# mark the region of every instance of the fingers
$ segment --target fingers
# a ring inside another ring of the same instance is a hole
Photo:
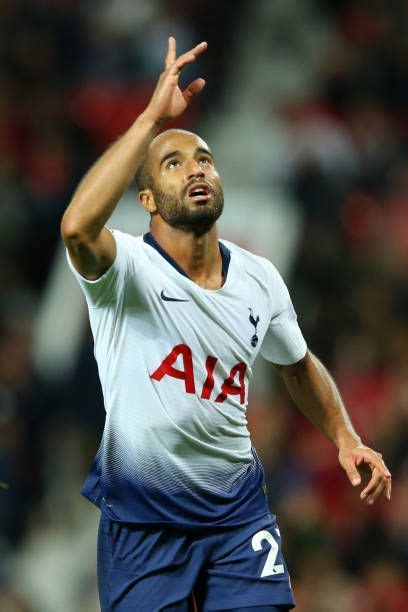
[[[198,55],[199,55],[207,49],[207,42],[202,42],[189,51],[183,54],[178,58],[173,60],[168,66],[166,64],[166,69],[169,69],[170,74],[178,74],[184,66],[190,63],[194,62]],[[175,53],[175,47],[174,50]]]
[[[198,78],[188,85],[188,86],[183,92],[183,96],[187,103],[189,103],[192,98],[202,91],[206,84],[204,79],[200,78]]]
[[[365,454],[362,454],[363,461],[369,464],[372,470],[372,476],[368,484],[362,492],[360,496],[362,500],[366,500],[369,505],[372,505],[379,495],[384,491],[386,497],[389,501],[391,497],[391,475],[382,458],[381,454],[371,450]]]
[[[384,476],[381,474],[377,468],[374,468],[371,479],[368,484],[361,493],[359,497],[363,500],[366,500],[368,504],[372,504],[378,496],[384,490],[386,481]]]
[[[367,496],[366,501],[368,505],[372,505],[379,496],[384,492],[385,497],[388,499],[387,494],[387,481],[383,479],[381,481],[376,488],[371,494]]]
[[[168,47],[167,54],[165,60],[165,70],[166,70],[173,64],[176,59],[176,41],[174,37],[170,36],[168,40]]]
[[[385,496],[388,501],[392,500],[391,499],[392,484],[392,480],[390,476],[387,480],[385,490]]]
[[[178,58],[170,67],[169,70],[169,74],[176,75],[180,74],[179,73],[186,65],[195,61],[196,57],[194,54],[184,54]]]
[[[377,469],[382,476],[386,479],[391,479],[391,474],[385,464],[380,453],[371,450],[367,455],[368,456],[362,455],[363,461],[369,464],[372,470]]]
[[[352,485],[355,486],[359,485],[361,482],[361,477],[355,465],[353,457],[349,457],[344,459],[343,466]]]
[[[193,55],[196,57],[202,53],[206,50],[208,45],[207,42],[203,41],[197,45],[189,51],[182,55],[179,59],[180,59],[185,55]]]
[[[342,457],[341,463],[354,487],[361,483],[361,477],[357,469],[364,463],[370,466],[372,473],[370,481],[360,494],[360,499],[365,500],[371,506],[383,491],[387,500],[391,500],[391,475],[382,458],[381,454],[374,451],[368,448],[360,448]]]

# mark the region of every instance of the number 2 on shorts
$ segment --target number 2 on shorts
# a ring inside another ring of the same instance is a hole
[[[263,549],[262,541],[266,540],[270,544],[270,549],[264,566],[261,574],[261,578],[284,573],[284,568],[283,564],[279,564],[275,565],[276,558],[279,550],[279,545],[271,533],[265,530],[261,530],[254,535],[251,542],[253,550],[258,551]]]

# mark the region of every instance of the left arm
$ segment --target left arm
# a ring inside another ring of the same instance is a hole
[[[376,498],[383,492],[389,501],[391,496],[391,475],[383,461],[381,455],[363,444],[353,427],[335,383],[325,367],[311,352],[307,351],[305,357],[297,363],[290,365],[281,365],[273,364],[283,379],[288,390],[293,400],[308,420],[328,437],[337,446],[339,453],[339,461],[354,487],[361,483],[361,477],[357,468],[364,463],[368,464],[372,472],[371,479],[360,495],[361,499],[366,501],[369,505],[373,504]]]

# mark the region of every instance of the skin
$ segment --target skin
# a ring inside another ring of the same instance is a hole
[[[148,106],[123,136],[108,149],[89,171],[79,185],[62,219],[61,233],[74,265],[83,276],[91,280],[99,278],[112,264],[116,255],[116,243],[111,233],[104,227],[124,192],[133,180],[135,170],[146,156],[150,164],[153,180],[152,188],[142,190],[139,195],[142,206],[152,215],[151,230],[156,240],[187,273],[194,282],[206,289],[217,289],[223,285],[216,221],[222,191],[221,182],[207,144],[196,135],[180,130],[172,130],[159,134],[163,125],[182,114],[192,100],[206,86],[202,78],[194,79],[183,92],[179,86],[179,76],[182,69],[197,59],[207,49],[207,43],[203,42],[177,58],[175,38],[170,37],[164,68]],[[308,350],[305,357],[296,364],[285,366],[274,364],[294,401],[309,421],[319,429],[337,446],[339,462],[353,486],[362,485],[359,469],[365,464],[371,469],[371,476],[361,492],[360,498],[370,505],[382,494],[390,501],[391,495],[391,475],[379,453],[364,445],[352,425],[337,388],[326,367]],[[211,187],[211,199],[205,204],[194,202],[186,196],[186,189],[193,184],[204,181]],[[207,217],[207,227],[196,225],[197,216]],[[163,157],[177,149],[177,154],[162,164]],[[181,212],[187,220],[181,227],[179,221]]]
[[[140,192],[139,197],[142,205],[152,215],[151,230],[155,238],[196,283],[206,289],[218,289],[222,284],[221,269],[222,265],[218,242],[218,234],[215,222],[222,210],[223,196],[220,178],[215,166],[212,154],[207,144],[197,135],[180,130],[170,130],[158,136],[149,147],[148,158],[155,186],[155,190],[147,189]],[[169,215],[170,219],[164,220],[163,215],[167,217],[155,194],[158,190],[173,197],[179,204],[178,210],[182,209],[189,215],[191,220],[198,217],[207,221],[209,228],[205,232],[197,231],[191,221],[191,229],[174,226],[175,214]],[[204,182],[211,188],[211,195],[208,203],[197,203],[187,196],[190,186]],[[180,152],[160,163],[173,151]]]
[[[290,366],[273,365],[282,377],[293,400],[308,420],[327,436],[337,446],[339,463],[345,471],[352,485],[357,486],[363,483],[359,470],[365,464],[371,469],[371,476],[360,494],[360,499],[371,506],[382,493],[389,502],[391,498],[391,475],[382,458],[381,454],[363,444],[360,438],[354,429],[335,383],[325,367],[311,351],[307,351],[306,356],[299,362]]]

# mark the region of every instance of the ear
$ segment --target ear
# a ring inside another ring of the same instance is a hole
[[[153,214],[157,212],[157,208],[152,191],[149,189],[145,189],[139,192],[139,199],[141,204],[144,208],[145,210],[151,214]]]

